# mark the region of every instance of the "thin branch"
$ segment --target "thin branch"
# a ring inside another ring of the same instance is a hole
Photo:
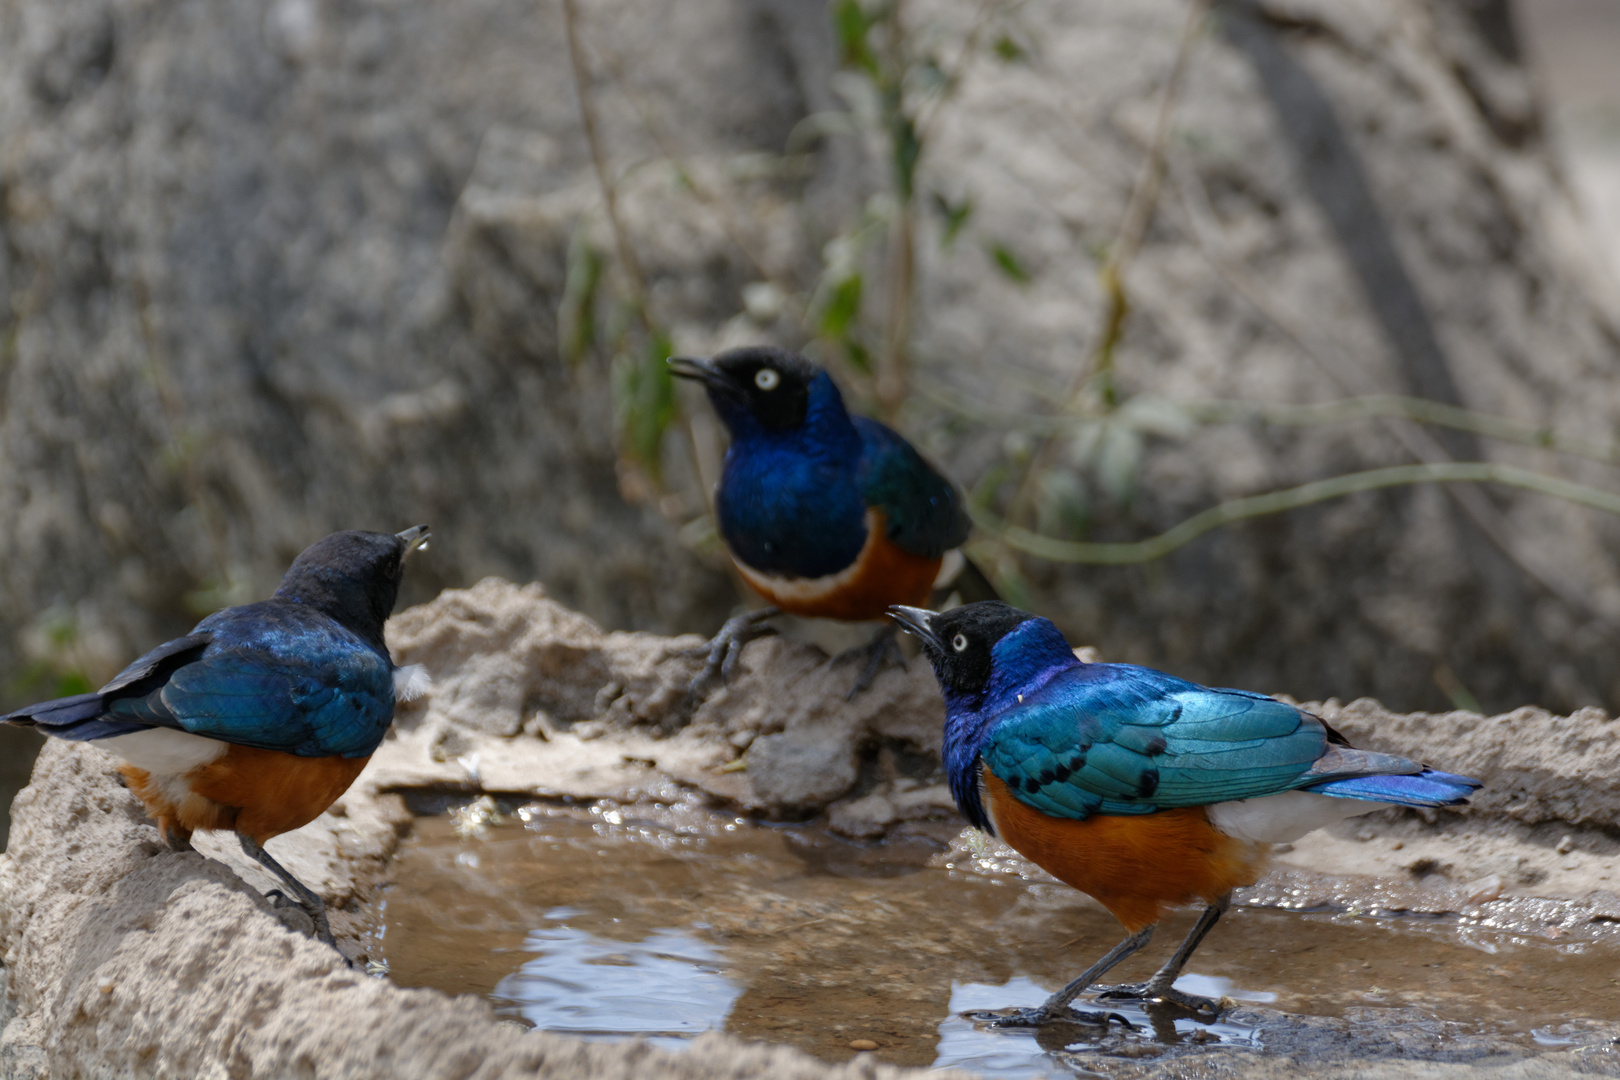
[[[560,0],[564,18],[569,57],[579,105],[582,126],[589,148],[621,268],[629,281],[632,297],[644,321],[651,322],[647,307],[647,292],[644,275],[618,213],[616,188],[609,171],[599,133],[593,93],[578,30],[578,18],[575,0]]]
[[[775,284],[786,300],[791,301],[795,290],[794,284],[772,273],[750,242],[745,239],[730,214],[731,204],[709,189],[688,165],[684,156],[669,137],[650,103],[634,91],[616,54],[598,44],[597,54],[613,76],[620,91],[636,111],[643,128],[658,146],[661,154],[674,165],[700,204],[711,213],[725,235],[750,264],[761,279]]]
[[[1106,406],[1114,405],[1112,374],[1114,353],[1122,336],[1130,305],[1123,278],[1140,247],[1154,211],[1166,168],[1166,149],[1170,125],[1198,33],[1208,11],[1209,0],[1190,0],[1187,17],[1161,97],[1151,144],[1099,278],[1107,301],[1098,337],[1062,398],[1064,411],[1074,411],[1080,394],[1097,375],[1104,378],[1103,394]],[[1007,516],[1013,523],[1024,518],[1034,494],[1034,479],[1048,467],[1056,446],[1056,438],[1049,435],[1035,451],[1014,492]]]
[[[1101,274],[1102,283],[1109,300],[1109,308],[1104,321],[1104,330],[1090,363],[1078,373],[1069,393],[1071,401],[1093,374],[1111,373],[1113,353],[1120,339],[1128,309],[1128,299],[1124,287],[1124,274],[1138,252],[1157,205],[1167,166],[1167,147],[1171,123],[1197,37],[1208,10],[1209,0],[1192,0],[1174,60],[1163,91],[1147,156]],[[1111,388],[1105,388],[1105,394],[1112,394]]]
[[[895,175],[896,208],[890,231],[890,256],[888,260],[889,307],[884,347],[873,388],[880,415],[886,422],[893,423],[907,394],[912,305],[915,282],[915,180],[924,145],[917,141],[916,157],[902,171],[899,139],[903,133],[914,140],[921,140],[913,117],[906,114],[905,91],[906,50],[903,0],[891,0],[887,10],[889,59],[893,66],[892,111],[886,126],[890,142],[889,151]],[[890,96],[878,87],[886,101]]]
[[[925,145],[932,128],[944,105],[959,87],[969,65],[976,55],[980,39],[1002,9],[1010,5],[1000,0],[981,0],[974,22],[950,71],[944,73],[940,90],[919,109],[916,125],[919,140]]]
[[[1011,547],[1053,562],[1123,565],[1157,560],[1213,529],[1245,519],[1277,513],[1357,493],[1391,487],[1430,483],[1491,483],[1533,491],[1620,516],[1620,497],[1602,490],[1507,465],[1479,462],[1434,464],[1409,464],[1342,475],[1276,492],[1230,500],[1200,512],[1158,536],[1134,542],[1084,542],[1059,540],[993,519],[978,507],[971,508],[976,523]]]
[[[1272,305],[1264,290],[1245,269],[1211,248],[1204,235],[1207,224],[1218,221],[1201,178],[1191,168],[1177,168],[1182,207],[1187,211],[1195,242],[1217,275],[1249,303],[1345,393],[1371,396],[1359,364],[1331,363],[1309,342],[1306,331]],[[1592,591],[1567,572],[1563,566],[1538,557],[1519,543],[1519,532],[1478,488],[1451,488],[1448,493],[1463,512],[1498,550],[1532,579],[1575,609],[1586,611],[1605,625],[1613,625],[1613,618],[1592,601]],[[1414,457],[1428,465],[1453,461],[1449,452],[1426,431],[1385,418],[1385,429]],[[1352,386],[1351,372],[1362,385]]]
[[[1313,426],[1371,418],[1406,420],[1473,433],[1490,438],[1620,466],[1620,442],[1605,444],[1562,434],[1548,427],[1482,413],[1426,399],[1394,395],[1369,395],[1319,403],[1281,405],[1219,400],[1187,403],[1180,406],[1202,422],[1228,422],[1250,419],[1281,426]]]
[[[1260,423],[1278,426],[1314,427],[1369,419],[1402,420],[1465,431],[1492,439],[1620,466],[1620,440],[1606,444],[1561,433],[1549,427],[1482,413],[1425,399],[1394,395],[1373,394],[1312,403],[1266,403],[1232,399],[1180,400],[1163,399],[1163,404],[1198,424]],[[1093,415],[1004,413],[987,410],[965,394],[937,385],[920,386],[917,393],[935,405],[992,428],[1043,435],[1056,435],[1077,430],[1097,420]]]

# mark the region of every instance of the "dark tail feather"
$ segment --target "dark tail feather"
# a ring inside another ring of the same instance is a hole
[[[1435,807],[1464,803],[1471,794],[1482,785],[1478,780],[1425,768],[1421,773],[1405,775],[1376,775],[1334,781],[1304,789],[1310,791],[1331,796],[1420,807]]]
[[[92,692],[35,704],[1,717],[0,721],[36,727],[46,734],[72,741],[88,741],[147,729],[151,725],[104,719],[106,706],[101,694]]]
[[[939,592],[946,595],[937,597],[942,600],[949,598],[949,594],[954,593],[962,605],[984,601],[996,601],[1002,599],[987,575],[977,564],[963,553],[963,569]]]

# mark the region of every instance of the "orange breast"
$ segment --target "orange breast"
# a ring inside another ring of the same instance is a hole
[[[881,619],[890,604],[924,605],[928,600],[943,559],[922,557],[904,551],[888,540],[885,515],[874,507],[867,510],[867,539],[853,564],[839,573],[816,579],[788,579],[764,573],[738,561],[736,565],[743,577],[762,597],[792,615],[858,621]]]
[[[1132,933],[1160,920],[1166,907],[1199,901],[1211,902],[1237,887],[1253,884],[1261,874],[1268,846],[1231,838],[1212,828],[1202,807],[1177,808],[1139,816],[1095,816],[1083,821],[1049,816],[1017,800],[1005,784],[986,768],[982,771],[984,799],[1000,838],[1055,877],[1099,900]]]
[[[131,765],[120,769],[165,833],[217,829],[238,831],[261,844],[275,836],[304,826],[322,813],[350,786],[370,758],[307,758],[275,751],[232,745],[222,756],[179,777],[158,777]]]

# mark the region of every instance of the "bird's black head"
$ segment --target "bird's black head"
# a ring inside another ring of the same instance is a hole
[[[735,434],[739,421],[750,418],[769,432],[789,431],[803,424],[810,404],[811,385],[823,372],[806,358],[780,348],[759,346],[732,349],[707,360],[676,356],[668,360],[676,376],[702,381],[716,410]]]
[[[293,561],[274,596],[313,606],[372,643],[382,645],[382,628],[393,609],[402,578],[404,558],[412,551],[426,546],[431,531],[424,524],[393,534],[358,531],[335,532],[310,546]]]
[[[1038,617],[998,601],[988,601],[964,605],[943,613],[935,613],[914,607],[892,606],[887,611],[901,626],[919,639],[924,653],[933,665],[937,679],[947,694],[978,695],[989,685],[995,666],[995,646],[1016,628]]]

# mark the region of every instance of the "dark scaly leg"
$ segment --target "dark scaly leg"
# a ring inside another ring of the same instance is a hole
[[[1176,951],[1146,983],[1105,988],[1098,996],[1099,1000],[1127,998],[1149,1000],[1160,1000],[1176,1004],[1212,1021],[1219,1016],[1219,1006],[1215,1001],[1176,990],[1173,985],[1193,953],[1231,903],[1231,895],[1227,894],[1206,908]]]
[[[729,681],[735,670],[744,646],[750,641],[776,633],[775,628],[763,625],[768,620],[782,613],[776,606],[768,606],[730,618],[709,642],[697,649],[689,651],[688,655],[706,655],[705,665],[689,684],[687,704],[694,707],[706,697],[710,685],[717,677],[723,685]]]
[[[834,657],[832,662],[836,663],[847,658],[866,658],[863,668],[844,700],[850,701],[870,687],[882,670],[892,662],[902,669],[907,667],[906,660],[899,647],[897,638],[898,628],[892,621],[877,633],[868,644],[847,650]]]
[[[317,939],[336,949],[336,943],[330,930],[323,900],[312,890],[299,881],[283,867],[259,844],[245,834],[237,833],[238,839],[243,852],[275,874],[287,886],[314,924]]]
[[[1070,1009],[1070,1003],[1093,983],[1118,964],[1148,944],[1156,926],[1151,924],[1125,939],[1063,989],[1053,994],[1040,1007],[1018,1010],[1010,1014],[998,1013],[968,1014],[970,1019],[982,1020],[999,1027],[1035,1027],[1058,1020],[1077,1020],[1105,1024],[1114,1015],[1105,1012],[1081,1013]]]

